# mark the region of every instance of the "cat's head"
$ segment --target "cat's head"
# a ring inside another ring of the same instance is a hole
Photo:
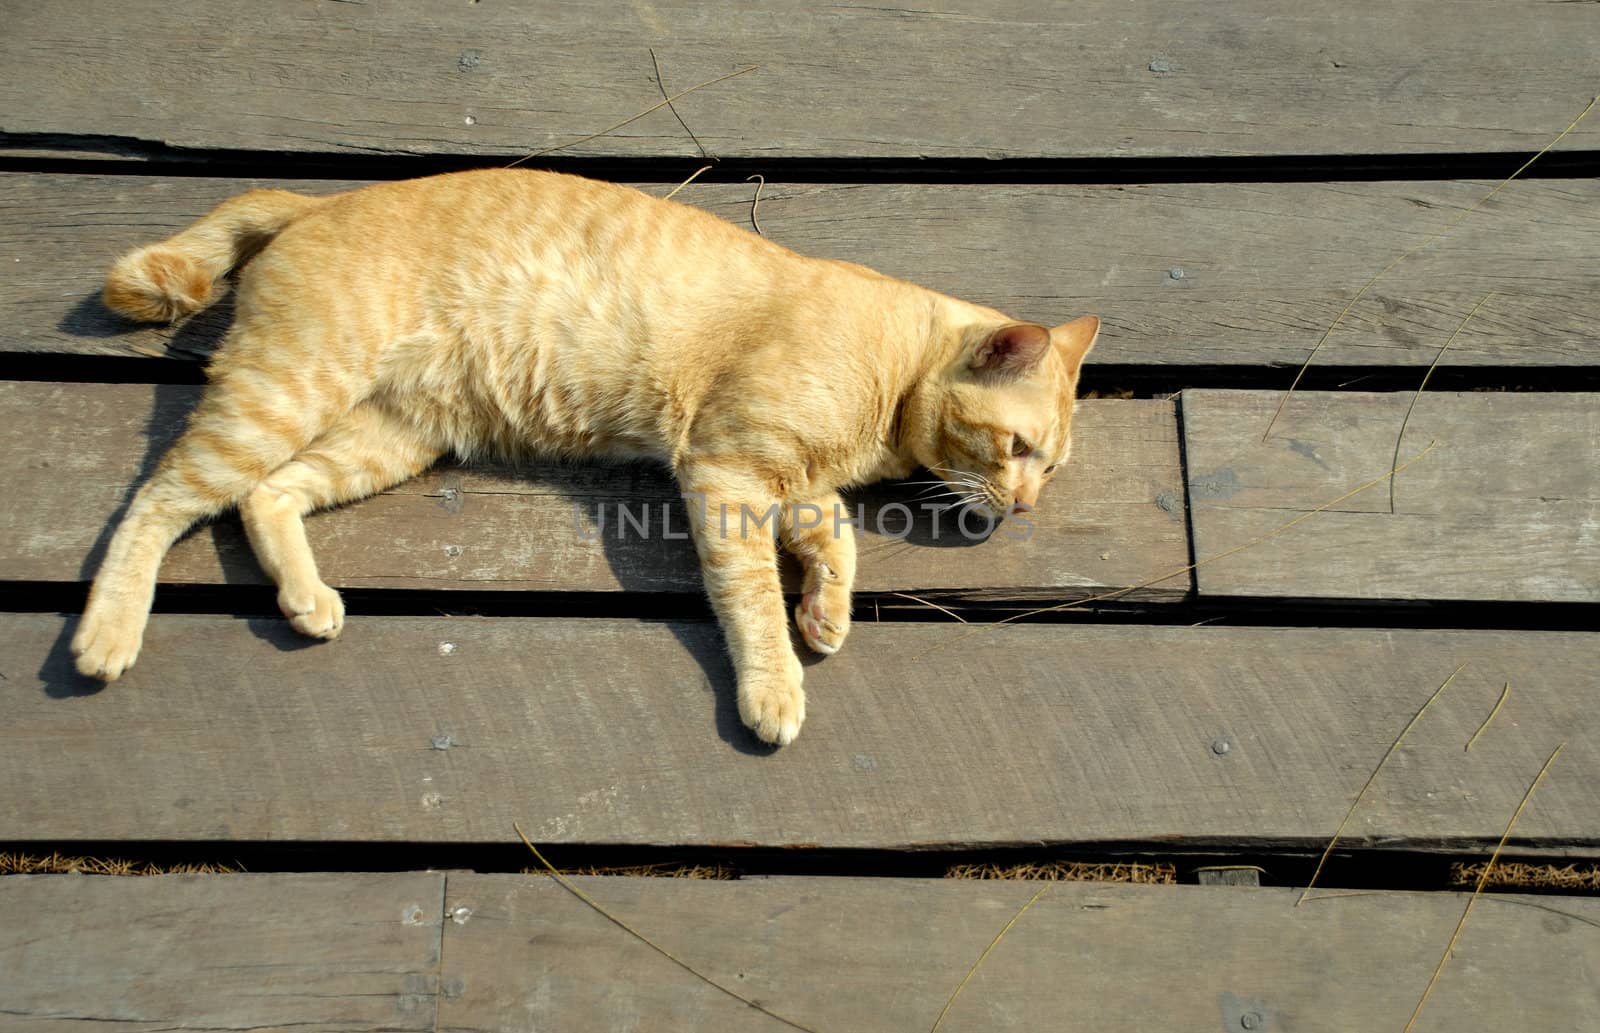
[[[1066,464],[1071,446],[1071,422],[1081,364],[1096,340],[1100,324],[1096,316],[1085,316],[1053,328],[1018,322],[972,326],[963,330],[956,359],[927,383],[912,449],[918,462],[941,478],[965,503],[990,519],[1033,509],[1044,486]]]

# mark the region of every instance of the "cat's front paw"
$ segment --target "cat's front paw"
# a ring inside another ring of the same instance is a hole
[[[314,585],[286,587],[280,590],[278,600],[280,608],[296,631],[313,638],[330,639],[337,637],[343,629],[344,607],[339,593],[318,580]]]
[[[773,673],[753,673],[740,678],[738,693],[739,710],[742,721],[763,741],[781,746],[790,744],[796,737],[805,718],[805,697],[802,685],[802,674],[798,660],[791,659],[782,672]]]
[[[819,562],[808,574],[805,589],[794,613],[796,625],[808,647],[819,654],[832,655],[841,647],[850,627],[851,593],[849,585],[837,576],[828,564]]]
[[[84,675],[108,682],[114,681],[134,663],[140,651],[147,615],[141,609],[91,604],[85,613],[71,642],[71,650],[75,657],[78,671]]]

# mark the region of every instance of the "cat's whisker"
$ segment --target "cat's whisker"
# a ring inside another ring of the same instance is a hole
[[[942,469],[948,470],[951,475],[950,480],[974,489],[999,494],[998,486],[988,478],[975,472],[954,470],[954,468],[935,468],[935,473]]]
[[[953,487],[961,486],[976,490],[983,490],[984,484],[970,476],[959,475],[948,479],[945,483]]]

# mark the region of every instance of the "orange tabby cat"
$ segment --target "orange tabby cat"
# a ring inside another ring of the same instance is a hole
[[[736,669],[739,714],[763,741],[788,744],[804,721],[803,671],[791,645],[771,530],[714,516],[782,507],[780,540],[804,567],[803,595],[794,617],[806,645],[822,654],[836,652],[848,632],[856,547],[850,527],[794,518],[799,503],[834,514],[841,488],[930,468],[989,517],[1031,508],[1043,484],[1067,458],[1077,374],[1099,328],[1091,316],[1049,330],[842,262],[803,257],[702,211],[612,184],[525,170],[488,170],[376,185],[322,199],[267,189],[232,198],[176,237],[125,255],[111,270],[103,297],[114,310],[140,320],[174,320],[211,304],[224,273],[249,258],[238,279],[236,322],[208,368],[210,383],[184,434],[136,495],[109,546],[72,645],[80,672],[111,682],[137,657],[162,556],[192,523],[237,504],[252,546],[294,628],[311,637],[334,638],[343,625],[341,597],[320,579],[301,519],[307,512],[362,498],[417,474],[445,453],[650,458],[669,464],[687,495],[706,587]]]

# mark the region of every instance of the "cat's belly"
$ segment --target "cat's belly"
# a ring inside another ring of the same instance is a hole
[[[669,460],[671,451],[662,417],[667,401],[649,381],[643,364],[580,353],[575,341],[499,335],[486,340],[431,331],[395,344],[382,384],[385,406],[458,454],[468,456],[491,454],[512,458],[553,456]]]

